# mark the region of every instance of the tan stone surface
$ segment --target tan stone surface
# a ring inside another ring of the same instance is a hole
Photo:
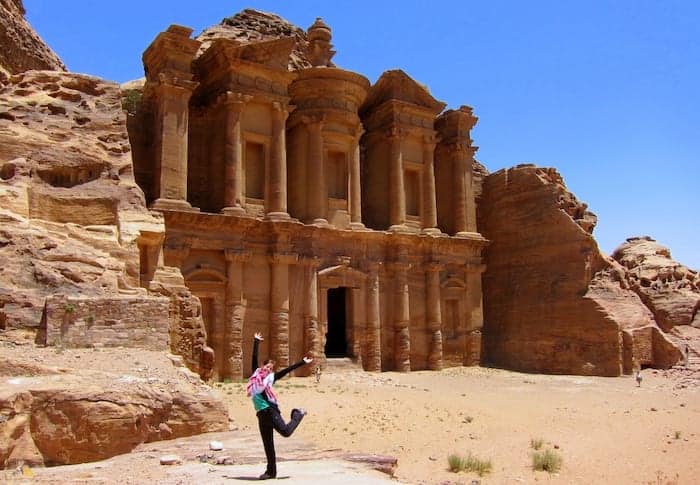
[[[618,375],[623,372],[630,372],[634,364],[667,367],[679,361],[680,355],[655,324],[653,316],[627,284],[621,267],[601,254],[591,234],[596,218],[569,192],[556,171],[527,165],[499,171],[486,177],[479,207],[480,230],[491,242],[486,251],[487,271],[484,276],[485,321],[485,361],[513,369],[542,372],[603,375]],[[640,328],[647,328],[635,338],[631,338]]]
[[[142,443],[228,429],[228,415],[221,403],[195,375],[183,367],[175,367],[176,359],[170,360],[165,353],[131,349],[66,350],[49,348],[35,348],[30,344],[16,345],[4,343],[0,360],[0,430],[0,468],[11,468],[23,462],[32,465],[52,465],[78,463],[99,460],[130,451]]]
[[[632,289],[638,294],[653,313],[660,327],[667,332],[678,326],[691,326],[700,329],[700,277],[697,271],[689,268],[672,259],[670,250],[647,236],[630,238],[613,252],[612,257],[627,269],[626,275]]]
[[[66,70],[64,64],[53,51],[38,35],[24,17],[25,13],[22,0],[0,0],[0,83],[5,82],[10,75],[34,69],[39,71],[44,69],[62,71]]]

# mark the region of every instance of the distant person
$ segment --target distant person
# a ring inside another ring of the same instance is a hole
[[[317,366],[315,372],[315,377],[317,385],[319,382],[320,384],[321,374],[321,367],[319,366]]]
[[[642,379],[641,371],[642,370],[638,369],[636,371],[635,377],[638,387],[642,386],[641,385]]]
[[[247,395],[252,398],[253,404],[257,414],[260,432],[264,447],[267,460],[267,470],[258,478],[262,480],[276,478],[277,472],[273,429],[285,437],[290,437],[307,412],[302,409],[292,409],[290,422],[286,423],[281,415],[277,398],[272,388],[274,383],[296,368],[312,362],[311,358],[305,357],[300,361],[278,372],[274,372],[274,362],[271,358],[265,360],[262,367],[258,367],[258,353],[259,343],[264,339],[260,333],[255,333],[252,362],[252,373],[247,386]]]

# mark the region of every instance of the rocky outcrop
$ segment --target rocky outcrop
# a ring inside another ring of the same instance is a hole
[[[65,71],[65,66],[55,53],[48,47],[24,18],[25,11],[21,0],[0,0],[0,83],[6,81],[10,75],[30,70],[50,70]]]
[[[653,313],[658,324],[666,333],[678,326],[692,326],[700,329],[700,277],[697,272],[673,260],[670,250],[649,237],[630,237],[612,253],[612,257],[627,269],[626,278],[633,290],[638,294]]]
[[[678,350],[657,327],[651,314],[627,284],[623,267],[601,254],[592,235],[596,217],[567,190],[561,177],[555,170],[522,165],[511,169],[502,170],[485,177],[479,209],[479,229],[491,243],[486,252],[487,270],[483,277],[484,297],[484,344],[485,360],[494,365],[530,372],[607,375],[612,376],[631,371],[634,361],[665,368],[679,360]]]
[[[119,374],[86,369],[52,367],[27,362],[28,357],[0,357],[0,380],[2,384],[0,395],[0,468],[12,467],[22,463],[33,465],[55,465],[79,463],[99,460],[130,451],[142,443],[228,429],[228,415],[225,407],[196,376],[183,369],[179,371],[166,369],[167,359],[153,354],[140,354],[146,362],[137,362],[144,367],[132,369],[129,374]],[[104,357],[127,359],[134,356],[121,350],[122,355],[110,354]],[[153,374],[143,374],[147,364],[156,366],[149,369]],[[76,352],[72,357],[83,357],[89,361],[90,357]]]
[[[165,229],[161,216],[146,209],[143,193],[134,180],[122,95],[118,85],[89,76],[47,71],[29,71],[11,76],[0,92],[0,257],[7,262],[0,267],[0,328],[58,329],[62,345],[144,345],[162,349],[163,336],[167,344],[169,333],[184,333],[195,348],[181,349],[189,366],[204,376],[209,374],[205,333],[198,299],[186,291],[166,290],[168,283],[160,283],[153,293],[147,288],[158,272],[169,271],[162,264],[161,252]],[[38,340],[45,343],[47,334],[39,332]],[[147,320],[140,317],[144,310],[149,314]],[[162,304],[165,295],[172,303]],[[150,331],[161,334],[151,338]]]
[[[252,9],[246,9],[230,17],[223,19],[220,24],[205,29],[196,39],[202,43],[200,53],[204,52],[217,39],[224,38],[244,44],[287,37],[294,37],[295,43],[289,59],[289,70],[295,70],[312,67],[307,55],[308,39],[305,31],[274,14],[259,11]]]
[[[613,252],[612,257],[626,269],[625,278],[630,288],[637,294],[652,313],[657,324],[682,352],[686,360],[700,364],[700,276],[697,271],[689,268],[672,259],[670,250],[647,236],[629,238]]]

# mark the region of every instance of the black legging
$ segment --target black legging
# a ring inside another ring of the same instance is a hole
[[[266,474],[272,477],[276,477],[276,455],[274,445],[274,437],[273,430],[277,430],[283,437],[290,437],[303,418],[303,414],[298,409],[293,409],[291,413],[291,421],[287,424],[282,417],[277,404],[270,402],[264,392],[260,396],[270,404],[268,408],[262,410],[257,413],[259,428],[264,447],[267,460],[267,465]],[[306,363],[302,360],[274,374],[274,381],[277,381],[293,370],[305,364]],[[256,338],[254,342],[252,360],[252,373],[258,368],[258,358],[259,342]]]
[[[293,409],[291,413],[291,421],[287,424],[282,417],[279,410],[276,406],[271,406],[257,413],[259,428],[263,443],[267,460],[267,464],[266,473],[272,477],[276,477],[276,454],[274,444],[274,429],[284,437],[290,437],[303,418],[303,414],[298,409]]]

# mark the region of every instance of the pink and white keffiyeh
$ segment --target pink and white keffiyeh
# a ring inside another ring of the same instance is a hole
[[[277,398],[272,388],[272,384],[274,381],[274,377],[270,377],[271,371],[262,366],[254,372],[249,379],[247,387],[247,394],[249,397],[264,392],[267,398],[270,402],[277,403]]]

